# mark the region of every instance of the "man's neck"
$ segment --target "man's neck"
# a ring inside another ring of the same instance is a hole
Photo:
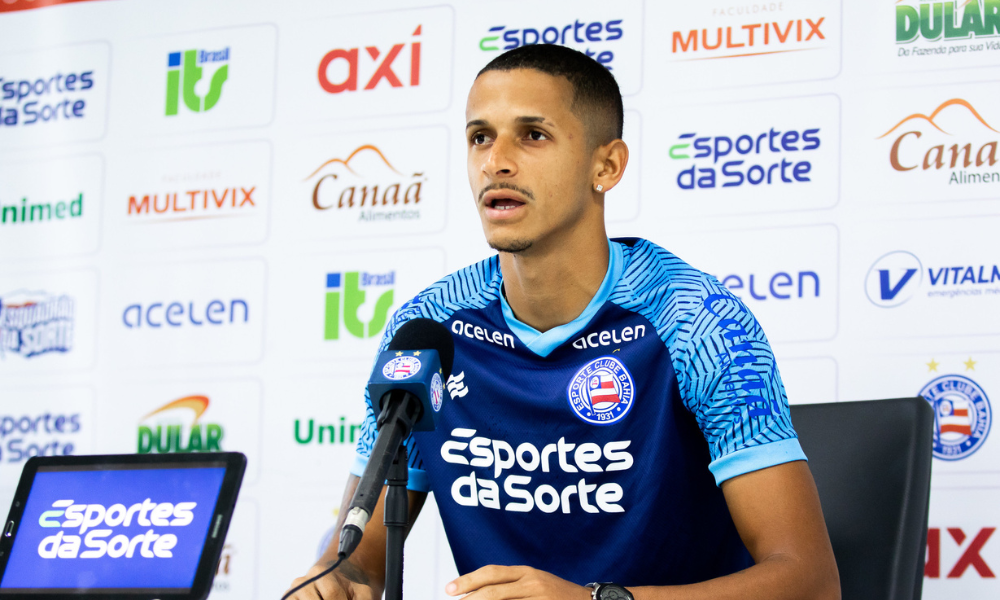
[[[533,248],[521,253],[500,253],[500,264],[503,275],[506,299],[517,319],[541,332],[570,322],[582,314],[601,286],[609,267],[609,248],[606,235],[602,227],[599,235],[575,236],[576,240],[563,243],[555,243],[546,248]]]

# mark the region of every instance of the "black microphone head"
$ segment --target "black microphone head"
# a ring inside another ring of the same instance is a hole
[[[450,377],[454,358],[454,344],[451,334],[445,326],[431,319],[425,318],[417,318],[405,322],[396,332],[388,347],[388,350],[436,350],[440,360],[445,382]]]

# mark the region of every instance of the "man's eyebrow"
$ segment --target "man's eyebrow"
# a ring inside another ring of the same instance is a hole
[[[481,119],[478,119],[467,122],[466,129],[473,127],[478,127],[488,125],[487,121]]]
[[[515,120],[517,123],[522,124],[545,123],[545,118],[540,116],[524,116],[518,117]]]

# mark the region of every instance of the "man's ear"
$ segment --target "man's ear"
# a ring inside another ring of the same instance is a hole
[[[607,144],[597,147],[593,153],[594,172],[592,184],[593,189],[599,193],[605,193],[613,188],[621,180],[628,162],[629,153],[628,148],[624,141],[620,139],[615,139]]]

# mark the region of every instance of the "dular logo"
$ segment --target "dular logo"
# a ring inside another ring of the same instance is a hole
[[[201,423],[200,419],[209,406],[209,397],[202,395],[192,395],[171,401],[149,413],[141,419],[138,429],[138,454],[157,453],[183,453],[221,451],[224,431],[221,425],[212,423]],[[194,416],[189,421],[188,416]]]
[[[359,81],[363,81],[363,91],[375,90],[380,83],[391,88],[416,87],[420,85],[421,60],[421,41],[422,26],[417,24],[408,42],[395,43],[390,48],[380,48],[376,46],[366,46],[364,54],[360,53],[359,48],[344,49],[340,48],[331,50],[324,55],[319,64],[318,73],[318,82],[324,91],[331,94],[358,91]],[[409,51],[404,54],[407,58],[396,62],[407,46]]]
[[[950,1],[945,2],[920,0],[896,0],[896,42],[901,45],[923,42],[937,42],[932,46],[907,48],[900,47],[898,56],[948,55],[963,54],[1000,49],[1000,42],[993,40],[983,40],[979,43],[944,45],[940,42],[974,42],[983,38],[995,38],[1000,32],[1000,0],[966,0],[962,2]]]
[[[319,211],[333,211],[338,214],[342,213],[357,214],[357,220],[363,222],[419,219],[422,190],[428,179],[423,171],[407,174],[397,169],[376,145],[366,144],[358,147],[345,158],[332,158],[327,160],[307,177],[306,181],[314,180],[312,195],[312,206]]]
[[[73,349],[74,339],[74,299],[67,295],[52,295],[42,291],[18,291],[13,293],[0,295],[0,359],[5,359],[9,354],[18,355],[28,359],[52,352],[67,353]]]
[[[990,169],[997,164],[1000,132],[991,125],[969,101],[959,98],[954,98],[941,103],[928,114],[914,113],[905,117],[877,138],[893,140],[888,152],[889,163],[896,172],[927,173],[937,175],[937,180],[952,185],[1000,183],[1000,172]]]
[[[914,255],[905,251],[894,251],[883,256],[874,263],[867,274],[865,287],[867,296],[872,303],[881,307],[894,307],[902,304],[909,300],[915,295],[921,284],[923,272],[923,267],[919,259]]]

